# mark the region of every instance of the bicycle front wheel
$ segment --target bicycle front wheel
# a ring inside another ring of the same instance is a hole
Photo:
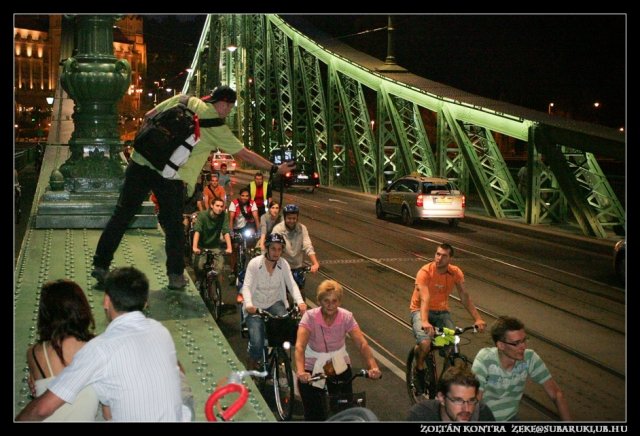
[[[408,355],[406,367],[406,381],[407,391],[411,402],[414,404],[423,399],[435,399],[437,392],[437,375],[435,359],[433,352],[428,353],[425,359],[425,366],[424,371],[421,376],[416,367],[416,363],[417,355],[416,348],[414,345],[411,349]]]
[[[273,381],[275,407],[274,411],[279,420],[287,421],[291,419],[293,408],[294,390],[292,369],[290,360],[283,349],[278,348],[274,355],[273,365],[271,369],[271,373]]]
[[[208,298],[211,304],[211,309],[214,320],[218,321],[221,315],[222,308],[222,304],[221,287],[218,277],[207,277],[207,286]]]

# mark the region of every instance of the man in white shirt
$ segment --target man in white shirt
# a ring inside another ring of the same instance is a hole
[[[160,322],[145,317],[142,312],[148,300],[149,284],[145,274],[132,267],[116,268],[105,277],[105,293],[103,305],[109,324],[104,332],[87,343],[74,357],[73,361],[56,378],[45,393],[28,404],[15,419],[33,421],[44,419],[65,403],[73,403],[78,393],[89,384],[93,386],[101,403],[111,409],[106,418],[115,421],[183,421],[184,417],[179,369],[174,342],[168,330]]]
[[[264,310],[274,315],[285,315],[289,305],[287,300],[286,289],[289,289],[301,313],[305,312],[307,307],[293,278],[289,265],[285,260],[280,258],[285,245],[285,240],[280,234],[272,233],[266,238],[265,245],[267,250],[265,254],[253,258],[248,264],[242,290],[244,301],[243,309],[249,316],[245,317],[249,335],[249,357],[247,369],[256,369],[263,355],[265,331],[264,322],[261,317],[255,316],[257,309]]]

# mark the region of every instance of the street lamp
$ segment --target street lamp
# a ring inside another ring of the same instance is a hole
[[[554,103],[552,102],[551,101],[548,105],[548,114],[551,114],[552,112],[552,108],[554,107]]]

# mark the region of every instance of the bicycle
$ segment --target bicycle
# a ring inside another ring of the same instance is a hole
[[[185,258],[189,261],[191,261],[193,252],[192,249],[193,239],[195,231],[195,223],[197,218],[198,212],[187,214],[183,214],[183,225],[185,237],[185,242],[184,246],[185,254]]]
[[[243,284],[247,265],[251,259],[257,255],[258,248],[254,247],[260,233],[251,228],[246,228],[243,233],[238,232],[234,234],[232,239],[234,245],[237,249],[235,272],[236,288],[238,295],[241,295],[241,291]],[[246,325],[242,308],[242,300],[238,300],[238,305],[240,317],[240,326],[241,336],[244,338],[248,337]]]
[[[238,276],[239,272],[245,270],[248,263],[256,254],[256,242],[259,237],[259,232],[250,227],[241,232],[235,232],[233,235],[232,240],[234,247],[237,247],[237,259],[234,273]]]
[[[251,316],[260,316],[265,322],[265,345],[262,362],[263,370],[268,374],[256,384],[265,397],[270,384],[273,388],[273,404],[269,401],[271,408],[278,419],[282,421],[290,420],[293,411],[294,391],[294,384],[291,357],[291,350],[295,344],[300,315],[296,308],[292,308],[284,315],[278,316],[257,308],[256,314]]]
[[[437,382],[445,371],[451,366],[455,366],[456,360],[460,359],[466,364],[470,365],[472,362],[469,358],[460,352],[460,335],[467,331],[472,330],[477,333],[477,327],[474,325],[462,328],[458,327],[454,329],[435,327],[435,334],[431,343],[431,347],[429,352],[425,358],[424,387],[424,393],[420,394],[417,389],[416,384],[417,377],[416,370],[416,353],[417,345],[413,346],[408,355],[406,367],[406,385],[410,399],[413,404],[417,403],[422,398],[432,399],[436,398],[437,390]],[[444,359],[442,369],[438,376],[435,355],[436,349]]]
[[[210,395],[205,404],[205,416],[208,421],[217,421],[216,415],[214,407],[217,406],[219,411],[218,416],[224,421],[229,421],[246,403],[248,398],[249,392],[246,386],[242,384],[242,379],[249,376],[264,377],[268,374],[264,372],[252,371],[240,371],[232,372],[228,379],[227,384],[218,388]],[[233,393],[239,393],[238,397],[230,406],[223,410],[219,404],[219,400],[223,397]]]
[[[302,296],[304,300],[305,298],[304,290],[306,282],[306,274],[312,269],[307,265],[300,268],[292,269],[292,275],[295,281],[298,286]]]
[[[204,266],[205,273],[204,278],[200,283],[199,288],[200,293],[205,303],[211,311],[212,314],[215,321],[218,321],[222,312],[222,307],[224,304],[222,298],[222,289],[219,277],[219,272],[214,269],[215,262],[218,257],[224,255],[219,250],[207,249],[201,249],[201,253],[206,255],[206,260]]]
[[[327,375],[323,373],[315,374],[309,379],[309,383],[313,383],[324,379],[326,382],[323,388],[325,393],[325,400],[323,405],[325,416],[330,417],[347,409],[358,407],[366,408],[366,392],[359,392],[332,394],[329,393],[328,384],[339,385],[349,385],[358,377],[369,378],[368,369],[358,369],[349,380],[341,380],[335,375]]]

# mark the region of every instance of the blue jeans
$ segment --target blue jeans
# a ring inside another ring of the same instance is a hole
[[[260,361],[263,356],[265,337],[265,326],[264,321],[259,315],[252,315],[245,313],[245,317],[249,335],[249,357],[255,361]],[[284,302],[278,301],[268,308],[262,309],[274,315],[285,315],[287,312]]]
[[[154,192],[159,204],[159,214],[158,218],[164,227],[165,235],[166,268],[168,274],[183,274],[184,268],[184,257],[183,253],[184,239],[184,233],[182,223],[182,215],[184,192],[183,182],[179,180],[171,180],[163,178],[157,171],[130,161],[125,172],[125,179],[113,214],[103,231],[97,246],[93,261],[94,266],[108,269],[115,253],[130,222],[138,211],[143,202],[149,198],[150,191]]]
[[[429,323],[436,327],[445,327],[454,329],[455,325],[452,319],[450,312],[446,311],[433,311],[429,310]],[[422,328],[420,311],[418,310],[411,313],[412,323],[414,335],[416,339],[416,343],[419,344],[425,340],[432,340]]]

